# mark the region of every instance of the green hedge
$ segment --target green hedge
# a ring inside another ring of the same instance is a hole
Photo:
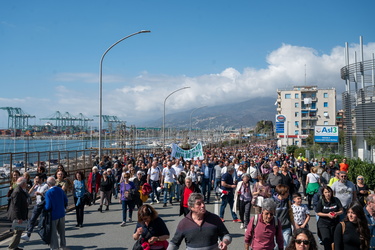
[[[372,163],[364,162],[360,159],[347,159],[347,163],[349,164],[348,179],[355,183],[356,183],[356,177],[361,174],[364,178],[365,182],[369,187],[373,191],[375,187],[375,165]]]
[[[348,175],[348,179],[354,183],[355,185],[357,176],[362,175],[364,178],[365,182],[369,187],[371,190],[375,190],[375,164],[367,162],[365,162],[358,158],[359,159],[354,159],[346,158],[349,165]],[[325,157],[327,164],[335,159],[337,159],[340,164],[345,157],[341,155],[336,155],[332,155],[326,156],[322,156]],[[305,155],[305,149],[303,148],[299,148],[294,151],[295,158],[296,157],[298,157],[299,153],[302,153],[302,155]]]

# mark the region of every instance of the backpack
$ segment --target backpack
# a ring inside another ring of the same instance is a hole
[[[255,214],[254,217],[254,219],[252,227],[252,228],[253,233],[259,220],[259,214]],[[276,236],[277,234],[279,220],[275,217],[274,218],[274,225],[276,228]]]

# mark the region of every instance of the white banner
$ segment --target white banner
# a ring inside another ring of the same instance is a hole
[[[195,147],[189,150],[185,150],[179,147],[178,145],[173,143],[172,146],[172,152],[171,157],[178,158],[183,157],[185,161],[186,160],[196,159],[203,160],[204,158],[203,152],[203,148],[201,142],[199,142]]]

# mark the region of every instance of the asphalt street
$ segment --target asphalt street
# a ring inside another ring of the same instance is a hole
[[[68,212],[66,216],[66,235],[67,247],[72,250],[87,249],[110,249],[115,250],[132,249],[134,242],[132,235],[135,229],[137,216],[137,211],[133,211],[133,222],[127,222],[126,227],[121,227],[122,217],[121,205],[113,200],[108,211],[101,213],[97,210],[99,206],[95,205],[89,207],[85,207],[84,227],[80,228],[76,228],[75,210]],[[172,207],[169,203],[165,208],[162,203],[159,204],[155,203],[154,206],[161,217],[166,223],[172,238],[178,223],[183,218],[178,216],[179,210],[179,206],[176,202]],[[233,239],[232,243],[228,249],[243,249],[244,245],[244,229],[240,229],[240,223],[233,223],[231,217],[228,205],[224,214],[225,224]],[[38,235],[35,231],[31,236],[29,243],[21,240],[20,248],[29,249],[39,249],[37,250],[49,249],[48,245],[44,244]],[[215,201],[211,198],[211,203],[206,205],[207,210],[219,215],[220,201]],[[312,214],[309,227],[316,237],[316,222],[314,213],[311,210]],[[0,242],[0,249],[7,249],[10,238]],[[184,242],[179,249],[185,249]],[[318,249],[324,249],[320,244]]]

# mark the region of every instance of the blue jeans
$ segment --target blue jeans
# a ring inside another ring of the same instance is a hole
[[[113,196],[114,194],[114,198],[117,199],[118,197],[118,190],[119,192],[117,183],[114,185],[116,185],[112,190]]]
[[[33,231],[34,228],[37,220],[38,218],[42,213],[44,209],[44,203],[43,201],[41,205],[35,205],[33,209],[31,219],[29,221],[27,231],[27,235],[30,236]],[[41,222],[42,220],[40,218],[39,223],[39,229],[41,226]]]
[[[126,222],[126,214],[128,209],[129,211],[129,216],[130,220],[132,218],[132,214],[134,207],[134,201],[130,201],[122,200],[122,218],[123,222]]]
[[[234,196],[233,192],[229,192],[226,196],[225,194],[222,198],[222,201],[220,209],[220,218],[224,218],[224,215],[225,209],[228,203],[229,203],[231,213],[233,220],[239,219],[238,218],[235,212],[233,212]]]
[[[291,233],[292,232],[291,228],[285,228],[287,229],[283,229],[282,231],[284,242],[284,246],[288,246],[290,241]]]
[[[177,200],[180,200],[181,196],[180,198],[181,184],[175,183],[175,190],[174,188],[175,192],[174,195]]]
[[[210,198],[211,188],[211,183],[210,179],[203,178],[202,181],[202,185],[201,183],[202,189],[202,194],[203,194],[206,201],[209,202]]]
[[[250,220],[250,216],[251,206],[251,201],[247,201],[241,200],[238,199],[239,205],[239,213],[241,221],[242,224],[243,222],[246,229]]]
[[[152,188],[152,193],[150,195],[152,203],[153,201],[154,203],[155,193],[158,201],[160,199],[160,195],[157,191],[157,187],[160,187],[159,181],[152,181],[151,179],[150,183],[151,182],[150,184]]]
[[[168,197],[168,193],[169,195],[169,202],[172,203],[172,198],[174,194],[174,189],[175,183],[164,183],[164,203],[167,203]]]

